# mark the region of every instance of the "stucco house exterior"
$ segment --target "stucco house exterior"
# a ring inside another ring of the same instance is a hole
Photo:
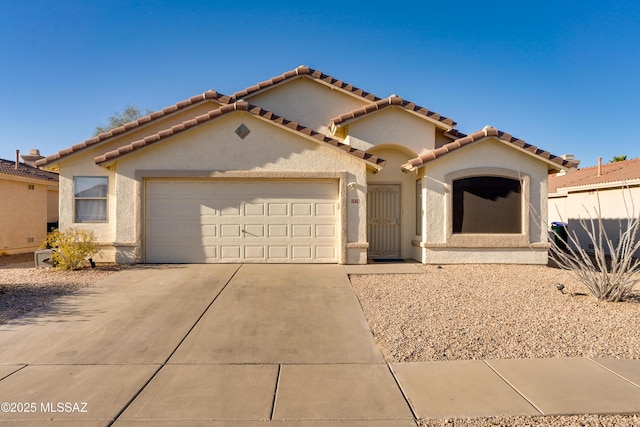
[[[547,263],[547,233],[536,215],[547,218],[547,174],[572,167],[572,163],[489,126],[468,136],[456,130],[455,121],[395,95],[381,98],[305,65],[227,96],[210,90],[44,158],[38,164],[60,173],[60,227],[81,226],[96,231],[105,258],[119,262],[171,263],[192,262],[322,263],[365,264],[371,259],[415,259],[425,263],[505,262],[514,263]]]
[[[566,223],[569,230],[575,232],[581,247],[588,251],[593,251],[594,247],[587,234],[579,224],[581,218],[587,220],[591,218],[596,219],[599,213],[606,232],[613,244],[617,246],[620,229],[625,230],[627,225],[626,221],[630,216],[637,218],[640,213],[640,158],[627,160],[603,165],[600,158],[597,166],[588,167],[550,175],[548,185],[549,217],[549,225],[553,222],[561,222]],[[640,257],[640,252],[635,255]],[[606,246],[604,251],[608,253]]]
[[[48,225],[58,222],[58,174],[47,171],[41,170],[33,166],[19,161],[18,154],[15,161],[0,159],[0,254],[15,254],[33,252],[46,240]]]

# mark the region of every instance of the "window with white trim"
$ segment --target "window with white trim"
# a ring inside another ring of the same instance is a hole
[[[107,207],[108,181],[108,177],[86,176],[76,176],[74,179],[74,222],[78,223],[107,222]]]

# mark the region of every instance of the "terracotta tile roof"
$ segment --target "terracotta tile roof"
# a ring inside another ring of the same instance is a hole
[[[121,135],[138,127],[156,120],[187,107],[198,104],[207,100],[214,100],[219,102],[225,104],[235,101],[232,97],[211,90],[194,96],[140,118],[134,121],[91,138],[37,161],[35,165],[42,166],[82,150],[86,148],[110,139],[116,136]]]
[[[239,101],[232,104],[228,104],[162,131],[126,145],[97,157],[93,159],[97,165],[111,161],[129,153],[139,150],[198,125],[200,125],[235,111],[244,111],[274,123],[283,128],[303,134],[316,140],[321,143],[335,147],[346,152],[346,153],[364,160],[380,168],[385,165],[385,160],[361,150],[352,147],[318,132],[265,110],[258,106],[255,106],[243,101]]]
[[[636,158],[629,160],[606,164],[602,164],[600,176],[598,173],[598,166],[587,167],[572,171],[570,171],[563,175],[554,174],[549,177],[548,186],[549,193],[556,193],[559,188],[573,187],[586,186],[584,187],[597,186],[609,183],[613,186],[619,186],[623,183],[635,180],[640,180],[640,158]]]
[[[59,179],[58,174],[53,172],[45,171],[23,163],[19,163],[17,170],[15,167],[15,161],[0,159],[0,174],[9,175],[26,178],[58,183]]]
[[[471,144],[489,137],[496,137],[534,155],[538,156],[544,160],[555,164],[562,168],[569,168],[577,165],[577,162],[566,160],[559,156],[555,156],[532,145],[528,144],[523,140],[516,138],[509,134],[492,127],[485,127],[484,129],[457,139],[436,149],[426,152],[402,165],[402,170],[405,172],[411,171],[422,166],[428,162],[436,159],[465,146]]]
[[[278,84],[290,79],[300,76],[308,76],[315,79],[371,101],[377,101],[381,99],[378,97],[361,89],[325,74],[318,70],[313,69],[307,66],[302,65],[292,70],[288,71],[283,74],[257,84],[237,92],[231,96],[237,99],[241,99]]]
[[[393,95],[377,101],[355,110],[346,113],[332,119],[330,123],[330,129],[334,130],[337,126],[342,125],[352,120],[389,107],[395,106],[400,107],[408,111],[421,115],[434,121],[440,122],[450,129],[456,126],[456,123],[451,119],[443,116],[424,107],[419,106],[398,96]]]

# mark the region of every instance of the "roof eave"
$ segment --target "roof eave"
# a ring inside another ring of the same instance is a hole
[[[604,189],[615,189],[629,187],[633,187],[640,186],[640,177],[635,179],[625,180],[620,180],[589,184],[560,187],[557,188],[558,192],[566,193],[573,192],[578,192],[595,190]]]
[[[484,140],[492,139],[526,154],[537,160],[544,162],[547,166],[549,173],[559,172],[564,170],[568,170],[576,166],[580,162],[563,160],[560,156],[555,156],[532,145],[526,144],[525,141],[515,138],[510,135],[493,128],[486,128],[482,130],[454,141],[439,148],[430,151],[416,158],[410,160],[401,166],[403,172],[406,173],[414,171],[423,167],[428,163],[443,157],[450,153]],[[541,155],[544,153],[548,155]]]
[[[94,162],[99,166],[108,167],[123,157],[147,147],[162,140],[168,139],[189,129],[200,126],[224,115],[235,112],[245,113],[314,142],[349,155],[364,162],[369,170],[376,173],[384,167],[385,161],[362,150],[356,149],[335,139],[331,138],[300,125],[296,122],[289,121],[284,118],[273,114],[259,107],[250,104],[245,101],[227,105],[199,116],[191,120],[162,131],[103,154],[94,158]]]
[[[170,117],[181,112],[187,111],[205,102],[214,102],[221,106],[226,105],[235,98],[225,95],[213,90],[209,90],[152,113],[141,117],[133,121],[95,136],[37,161],[35,166],[59,169],[58,165],[62,160],[66,160],[90,147],[96,147],[112,141],[117,138],[128,134],[134,131],[143,129],[155,123],[160,119]]]
[[[357,121],[371,117],[376,114],[386,112],[384,111],[389,111],[395,107],[397,109],[413,115],[423,120],[425,120],[431,123],[440,129],[444,130],[445,132],[449,132],[454,129],[457,123],[452,121],[451,125],[446,123],[421,114],[417,112],[408,110],[404,108],[395,106],[390,106],[386,108],[382,108],[360,116],[344,120],[337,124],[332,121],[329,126],[329,130],[334,134],[339,129],[347,126]]]

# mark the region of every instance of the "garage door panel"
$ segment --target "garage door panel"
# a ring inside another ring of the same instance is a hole
[[[213,238],[218,237],[218,228],[217,224],[204,224],[201,226],[202,236],[204,238]]]
[[[315,247],[316,253],[315,255],[316,259],[332,259],[336,257],[337,255],[335,246],[317,246]]]
[[[250,260],[264,260],[265,258],[265,247],[263,246],[250,246],[246,245],[248,246],[244,246],[244,258]]]
[[[224,224],[220,226],[220,237],[224,238],[229,237],[240,237],[240,225],[232,224]]]
[[[268,246],[268,253],[269,259],[284,260],[288,259],[289,247],[287,246]]]
[[[333,203],[317,203],[315,206],[315,212],[316,216],[323,216],[332,217],[336,215],[335,209],[336,207],[337,206]]]
[[[244,206],[244,215],[247,216],[264,216],[265,214],[265,208],[264,203],[245,203]]]
[[[312,209],[312,205],[309,203],[292,203],[292,215],[295,216],[311,216]]]
[[[252,238],[265,237],[265,227],[264,225],[248,224],[243,227],[244,233],[244,237],[248,239]]]
[[[311,225],[305,225],[295,224],[293,225],[292,226],[292,237],[295,238],[308,238],[312,237],[311,229]]]
[[[281,216],[285,216],[284,217],[288,216],[289,209],[289,205],[286,203],[268,203],[268,214],[270,217]]]
[[[324,237],[333,238],[337,237],[336,231],[336,227],[332,224],[320,224],[315,226],[315,237]]]
[[[311,260],[312,248],[310,245],[298,246],[293,245],[295,246],[292,246],[292,257],[293,259],[310,261]]]
[[[338,261],[339,246],[338,188],[337,181],[299,181],[295,182],[275,181],[192,181],[179,183],[162,180],[148,180],[146,184],[146,210],[145,219],[146,262],[323,262],[334,263]]]
[[[289,236],[289,235],[288,231],[289,227],[288,225],[278,224],[269,224],[268,227],[268,237],[275,238],[285,238]]]
[[[221,216],[240,216],[241,211],[241,207],[236,205],[230,205],[232,206],[227,205],[229,206],[225,206],[220,210]]]
[[[220,252],[222,260],[228,260],[232,262],[237,262],[235,261],[241,259],[240,255],[241,253],[241,247],[238,245],[224,245],[220,247],[221,251]]]

